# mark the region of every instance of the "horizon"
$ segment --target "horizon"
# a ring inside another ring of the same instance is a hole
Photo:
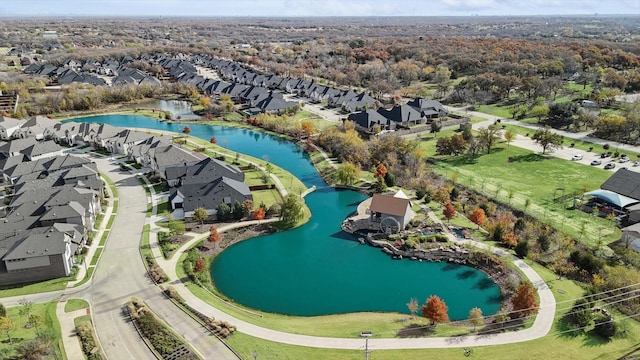
[[[516,0],[432,0],[427,3],[413,0],[397,0],[392,4],[382,0],[237,0],[233,2],[211,2],[204,0],[93,0],[89,2],[74,0],[24,0],[20,2],[7,2],[0,5],[0,17],[30,18],[63,17],[198,17],[202,18],[239,17],[253,17],[278,18],[301,17],[322,18],[333,17],[502,17],[545,16],[629,16],[640,15],[640,0],[616,0],[605,2],[595,0],[569,0],[565,1],[549,0],[531,0],[527,2]]]

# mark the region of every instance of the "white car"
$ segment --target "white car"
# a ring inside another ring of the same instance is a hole
[[[619,163],[625,163],[630,161],[630,159],[628,157],[624,156],[619,159]]]
[[[574,161],[578,161],[583,159],[583,155],[581,154],[576,154],[572,156],[571,160]]]

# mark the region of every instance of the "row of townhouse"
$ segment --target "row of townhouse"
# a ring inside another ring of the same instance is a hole
[[[206,207],[208,214],[214,214],[221,203],[230,205],[252,198],[249,188],[244,182],[244,173],[236,167],[189,150],[173,142],[170,136],[158,136],[104,124],[52,122],[33,132],[13,130],[9,140],[0,142],[0,197],[2,203],[0,213],[0,285],[50,279],[69,275],[74,265],[74,255],[80,252],[85,245],[88,235],[94,228],[95,220],[101,209],[100,201],[103,197],[103,185],[99,177],[96,164],[84,158],[62,153],[61,143],[72,145],[89,145],[127,156],[141,165],[151,169],[171,187],[171,207],[180,216],[192,217],[197,207]],[[34,148],[51,150],[34,157]],[[24,124],[31,120],[18,120]]]
[[[79,254],[86,243],[89,233],[93,230],[96,219],[101,210],[100,202],[103,196],[103,185],[98,173],[96,164],[87,159],[66,155],[54,155],[32,160],[25,154],[14,154],[10,156],[3,152],[0,156],[0,173],[2,177],[0,184],[0,198],[2,202],[0,213],[0,285],[39,281],[71,275],[74,264],[74,255]]]

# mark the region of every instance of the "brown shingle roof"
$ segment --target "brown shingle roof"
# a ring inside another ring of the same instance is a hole
[[[374,194],[371,202],[370,209],[373,212],[377,212],[397,216],[404,216],[406,213],[407,207],[410,206],[410,199],[397,198],[390,195]]]

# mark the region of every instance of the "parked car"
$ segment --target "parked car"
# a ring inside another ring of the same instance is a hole
[[[619,161],[621,163],[625,163],[630,161],[630,159],[628,157],[624,156],[620,158]]]
[[[635,167],[640,166],[640,161],[636,161],[631,165]]]
[[[604,169],[614,169],[615,167],[615,163],[611,162],[610,162],[606,164],[605,163]]]
[[[571,160],[574,161],[578,161],[583,159],[583,155],[581,154],[576,154],[572,156]]]
[[[601,165],[602,161],[600,160],[593,160],[591,163],[591,165],[595,166],[600,165]]]
[[[607,153],[602,153],[600,157],[603,158],[605,158],[609,156],[609,154]]]

